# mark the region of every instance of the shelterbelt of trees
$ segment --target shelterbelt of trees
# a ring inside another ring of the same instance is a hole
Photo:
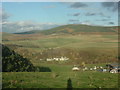
[[[31,60],[29,60],[26,58],[25,58],[22,56],[18,54],[14,51],[10,49],[6,46],[2,44],[0,44],[2,47],[2,72],[30,72],[34,71],[45,72],[51,72],[51,70],[47,67],[36,67],[29,61]]]

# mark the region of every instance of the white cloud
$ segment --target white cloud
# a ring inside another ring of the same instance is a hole
[[[7,22],[3,22],[2,25],[2,31],[5,32],[13,33],[18,32],[22,32],[34,30],[43,30],[53,28],[61,25],[62,24],[48,23],[41,23],[30,21],[25,21],[11,22],[7,21],[9,22],[5,21]]]
[[[88,20],[84,21],[79,23],[81,24],[93,26],[99,26],[95,24]]]
[[[0,23],[1,26],[2,24],[2,32],[10,32],[8,33],[22,32],[34,30],[43,30],[53,28],[61,25],[63,24],[50,23],[52,22],[44,23],[40,23],[32,21],[18,21],[16,22],[8,21],[8,19],[11,15],[3,10],[2,11],[1,13],[0,11],[0,17],[1,15],[0,21],[3,21],[1,22]]]
[[[81,22],[81,24],[90,25],[94,25],[89,22]]]

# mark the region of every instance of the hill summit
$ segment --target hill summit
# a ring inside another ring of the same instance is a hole
[[[16,33],[17,34],[34,34],[38,33],[46,35],[57,34],[73,34],[88,33],[115,33],[118,31],[116,29],[118,28],[114,26],[115,27],[110,27],[96,26],[85,25],[79,24],[68,24],[70,25],[65,25],[50,29],[46,30],[35,30],[26,32]]]

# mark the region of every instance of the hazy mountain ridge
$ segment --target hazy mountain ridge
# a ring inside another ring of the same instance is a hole
[[[69,25],[65,25],[50,29],[46,30],[40,30],[42,31],[36,30],[26,32],[16,33],[14,34],[35,34],[39,33],[44,35],[57,34],[71,34],[86,33],[116,33],[117,31],[117,26],[110,27],[96,26],[83,25],[79,24],[73,24]]]

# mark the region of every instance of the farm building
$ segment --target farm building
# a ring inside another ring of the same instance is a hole
[[[116,73],[120,72],[120,64],[118,63],[111,63],[113,64],[108,64],[106,65],[109,70],[110,73]]]
[[[61,56],[63,57],[57,58],[47,58],[46,61],[66,61],[70,59],[66,57]]]
[[[79,71],[80,70],[79,67],[76,66],[71,69],[74,71]]]

